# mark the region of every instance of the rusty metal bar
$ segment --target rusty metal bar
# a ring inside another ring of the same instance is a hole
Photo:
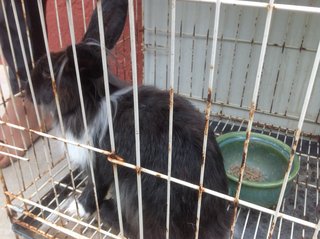
[[[208,137],[211,110],[212,102],[213,89],[214,75],[216,67],[216,62],[218,35],[220,15],[221,4],[221,0],[217,0],[215,8],[215,15],[213,31],[213,39],[212,46],[210,63],[209,68],[209,73],[208,92],[206,105],[205,118],[204,136],[203,141],[202,154],[199,185],[199,192],[197,209],[196,220],[196,224],[195,239],[198,239],[199,233],[199,229],[201,212],[201,208],[203,188],[204,174],[205,170],[206,156]]]
[[[108,128],[110,139],[111,151],[114,152],[116,151],[114,136],[113,120],[112,113],[110,94],[109,85],[109,79],[108,75],[107,62],[105,44],[105,38],[103,22],[102,6],[102,2],[98,0],[97,4],[98,22],[99,27],[100,45],[102,60],[103,69],[103,73],[105,92],[106,103],[108,123]],[[116,198],[117,207],[120,233],[120,235],[124,236],[123,221],[122,216],[121,205],[120,194],[118,174],[117,164],[112,164],[114,175]]]
[[[52,239],[55,238],[51,235],[50,235],[29,224],[19,220],[13,219],[13,223],[14,223],[26,229],[32,231],[30,232],[34,232],[40,235],[44,238]],[[21,238],[17,236],[17,239],[19,239]]]
[[[7,29],[10,29],[9,26],[7,14],[5,10],[4,11],[5,7],[4,1],[1,1],[1,6],[3,10],[3,15],[7,31],[8,35],[9,44],[11,53],[13,60],[15,71],[16,72],[18,71],[16,58],[14,52],[15,54],[14,48],[12,43],[12,39],[11,32]],[[18,73],[17,75],[16,73],[18,84],[19,89],[21,89],[21,81]],[[8,86],[11,87],[11,85]],[[6,61],[1,61],[4,62]],[[11,90],[10,92],[12,92]]]
[[[85,148],[89,150],[109,156],[115,158],[120,161],[124,161],[123,160],[120,156],[118,156],[113,153],[109,151],[93,147],[93,146],[85,144],[75,142],[61,137],[55,136],[50,134],[35,130],[23,127],[23,126],[18,125],[3,121],[0,118],[0,123],[19,130],[25,131],[36,134],[39,136],[48,138],[49,139],[56,140],[69,144],[80,147]]]
[[[71,236],[74,238],[87,239],[87,237],[74,232],[68,229],[58,225],[54,223],[49,222],[49,221],[35,215],[27,211],[23,211],[23,214],[32,218],[48,226],[66,234],[67,235]],[[33,229],[29,227],[31,226],[25,223],[24,222],[24,226],[40,234],[45,234],[40,231],[33,227]],[[8,205],[8,207],[14,209],[11,205]],[[19,224],[21,224],[20,222]]]
[[[52,209],[41,205],[36,203],[32,201],[10,193],[11,192],[6,192],[6,196],[7,195],[15,199],[17,199],[23,202],[32,206],[37,207],[52,214],[54,214],[66,219],[67,220],[76,223],[78,223],[83,226],[88,227],[94,230],[99,230],[99,228],[95,226],[93,226],[87,223],[72,217],[65,214]],[[111,237],[112,238],[119,238],[108,232],[102,229],[99,232],[107,235]],[[33,219],[35,219],[40,221],[40,219],[43,224],[47,224],[50,223],[41,218],[37,217]],[[29,217],[36,216],[29,212],[25,210],[23,212],[24,214],[27,213]],[[16,210],[16,208],[10,204],[8,204],[8,208],[9,206],[12,210]]]
[[[27,23],[27,17],[26,13],[25,4],[24,2],[29,0],[21,0],[22,11],[25,24],[26,27],[27,41],[30,55],[32,66],[33,67],[35,63],[33,53],[32,46],[30,38],[30,34],[29,27]]]
[[[172,149],[173,127],[173,119],[174,97],[174,81],[175,59],[175,34],[176,12],[176,0],[171,0],[171,24],[170,47],[170,73],[169,78],[170,82],[169,91],[169,126],[168,151],[168,169],[167,173],[168,177],[167,184],[167,200],[166,223],[166,239],[170,239],[170,209],[171,187],[171,180],[172,158]]]
[[[63,46],[62,37],[61,30],[60,21],[58,7],[57,0],[54,0],[54,4],[56,16],[56,20],[58,33],[59,43],[60,48],[64,47]]]
[[[136,49],[135,28],[134,7],[133,0],[128,0],[129,23],[130,42],[131,54],[132,72],[133,90],[134,112],[135,137],[136,155],[136,162],[137,182],[138,200],[139,222],[139,239],[143,239],[143,215],[142,194],[141,175],[140,170],[141,166],[140,157],[140,137],[139,118],[139,114],[138,91],[137,68]]]
[[[317,13],[318,15],[320,12],[320,8],[316,7],[301,6],[297,5],[283,4],[272,4],[275,9],[291,11],[298,12]],[[263,8],[268,7],[268,3],[260,2],[249,1],[235,0],[221,0],[221,3],[230,5],[241,6],[256,7]],[[179,0],[177,1],[188,2],[196,2],[211,3],[215,3],[219,0]]]
[[[272,236],[279,214],[280,209],[283,199],[288,180],[292,166],[292,165],[298,144],[299,139],[300,137],[303,124],[310,99],[315,80],[319,65],[320,59],[320,40],[318,44],[318,49],[315,58],[311,73],[310,78],[307,89],[302,108],[298,124],[297,129],[295,133],[293,144],[291,149],[289,161],[287,170],[285,174],[278,201],[275,213],[271,227],[268,233],[268,238],[272,239]],[[318,233],[317,229],[316,231],[315,229],[314,237],[316,237]],[[318,226],[320,229],[320,222],[319,220]]]
[[[85,7],[84,0],[81,0],[81,4],[82,14],[83,19],[84,31],[85,33],[87,30],[86,18]]]
[[[267,15],[265,25],[264,33],[262,43],[259,60],[254,88],[250,110],[249,115],[249,119],[247,128],[246,133],[246,138],[244,142],[244,145],[241,165],[239,179],[235,197],[234,200],[234,211],[231,228],[231,233],[230,237],[233,238],[234,234],[235,227],[236,221],[236,214],[238,206],[238,202],[240,197],[241,187],[243,179],[244,172],[246,165],[247,156],[249,143],[250,141],[250,136],[252,128],[253,121],[259,89],[261,78],[264,61],[267,45],[268,38],[269,34],[273,10],[273,6],[274,0],[270,0],[267,6]]]
[[[14,146],[4,143],[0,141],[0,148],[2,146],[8,148],[13,149],[17,151],[23,152],[27,151],[23,148],[19,148],[21,147]]]

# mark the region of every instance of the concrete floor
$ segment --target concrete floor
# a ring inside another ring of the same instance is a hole
[[[0,232],[1,238],[12,239],[16,238],[14,233],[12,232],[11,228],[11,224],[6,212],[5,207],[4,196],[2,188],[0,190],[0,219],[1,217],[0,224]]]

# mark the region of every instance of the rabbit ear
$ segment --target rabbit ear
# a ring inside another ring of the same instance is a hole
[[[103,73],[101,57],[100,47],[83,44],[81,44],[81,43],[76,45],[76,49],[78,64],[79,69],[81,77],[83,77],[89,79],[101,77]],[[75,67],[74,66],[74,58],[73,51],[71,46],[70,46],[66,49],[67,59],[68,57],[68,62],[66,66],[70,71],[74,71]]]
[[[100,96],[104,96],[105,94],[104,90],[103,71],[100,48],[95,45],[81,43],[76,45],[77,59],[82,83],[94,86],[95,90]],[[118,79],[109,72],[109,81],[110,95],[117,91],[129,85],[127,83]],[[75,69],[74,64],[73,51],[71,45],[66,49],[66,53],[68,60],[65,67],[68,72],[72,72],[73,75],[75,75]]]
[[[125,24],[127,14],[128,4],[128,0],[102,0],[102,10],[104,27],[105,41],[107,49],[111,49],[114,47],[122,32]],[[89,41],[94,40],[100,42],[99,29],[98,24],[97,9],[95,9],[90,21],[87,31],[82,41]]]

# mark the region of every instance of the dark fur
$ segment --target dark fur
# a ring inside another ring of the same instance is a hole
[[[161,91],[152,87],[140,86],[139,92],[140,139],[141,155],[141,166],[167,175],[168,165],[169,95],[168,91]],[[205,121],[203,115],[199,112],[186,100],[175,94],[174,101],[173,140],[172,157],[172,176],[179,179],[195,184],[199,184],[202,159],[202,149]],[[57,80],[57,87],[65,128],[76,137],[80,137],[84,131],[80,106],[79,96],[74,67],[74,63],[71,48],[51,55]],[[98,46],[81,43],[77,45],[77,52],[87,120],[89,127],[99,127],[93,126],[95,117],[100,111],[100,102],[105,101],[100,51]],[[167,181],[147,174],[142,173],[143,218],[144,222],[144,238],[165,238]],[[179,239],[194,238],[198,195],[198,191],[173,183],[171,189],[170,238]],[[117,105],[114,109],[114,125],[116,153],[124,158],[126,162],[136,164],[134,123],[133,94],[130,90],[117,99]],[[131,238],[138,238],[138,207],[136,171],[122,167],[118,167],[122,212],[124,224],[125,234]],[[116,229],[119,225],[114,190],[111,191],[112,199],[104,200],[107,192],[114,184],[112,166],[106,159],[105,155],[96,153],[94,162],[96,187],[103,220]],[[227,218],[226,201],[203,193],[199,238],[203,239],[216,238],[225,238],[227,234]],[[228,193],[228,186],[221,153],[214,136],[214,132],[210,128],[208,137],[207,156],[204,181],[204,187],[224,193]],[[32,75],[32,79],[38,104],[42,104],[56,116],[56,112],[47,62],[47,58],[43,57],[37,63]],[[111,6],[117,10],[111,8],[106,12],[115,12],[108,19],[106,26],[106,37],[112,49],[122,30],[125,15],[119,17],[118,12],[127,12],[127,4],[118,5],[116,1],[103,1],[104,6]],[[90,179],[79,200],[88,212],[92,213],[96,210],[92,183]],[[91,136],[95,147],[106,149],[110,150],[109,134],[107,130],[102,137],[98,133]],[[126,86],[109,73],[110,87],[110,93],[113,94]],[[96,25],[92,21],[86,36],[96,37]],[[116,35],[109,33],[111,25],[118,30]],[[66,62],[62,74],[58,77],[62,62]],[[111,24],[116,17],[118,25]]]

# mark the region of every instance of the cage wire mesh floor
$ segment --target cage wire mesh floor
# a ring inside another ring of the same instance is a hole
[[[35,203],[25,197],[21,202],[19,195],[10,195],[16,198],[13,202],[10,208],[17,213],[13,220],[13,229],[17,234],[27,238],[71,238],[81,235],[87,238],[115,238],[118,236],[112,234],[112,229],[102,223],[100,231],[97,224],[96,215],[93,215],[88,221],[82,221],[78,219],[76,215],[69,217],[66,211],[66,206],[74,196],[78,196],[81,192],[85,184],[86,178],[81,170],[76,170],[72,172],[76,189],[74,191],[69,171],[62,159],[55,164],[54,173],[54,188],[50,187],[49,180],[44,180],[42,185],[38,182],[39,187],[44,189],[42,193],[44,195]],[[299,141],[297,153],[301,166],[298,176],[295,180],[294,188],[284,200],[281,208],[281,212],[311,223],[317,224],[320,216],[319,197],[319,136],[307,135],[303,135]],[[237,218],[235,238],[265,238],[272,219],[270,215],[259,211],[241,206],[238,211]],[[277,223],[273,238],[311,238],[314,232],[313,228],[280,218]],[[219,116],[214,118],[211,124],[217,135],[233,131],[245,131],[247,126],[247,121]],[[270,125],[256,123],[254,125],[253,132],[269,135],[282,141],[291,147],[294,132],[288,129],[277,128]],[[53,216],[52,211],[48,211],[48,208],[60,212],[57,216]],[[44,174],[39,181],[46,177]],[[32,192],[32,185],[30,189]]]

